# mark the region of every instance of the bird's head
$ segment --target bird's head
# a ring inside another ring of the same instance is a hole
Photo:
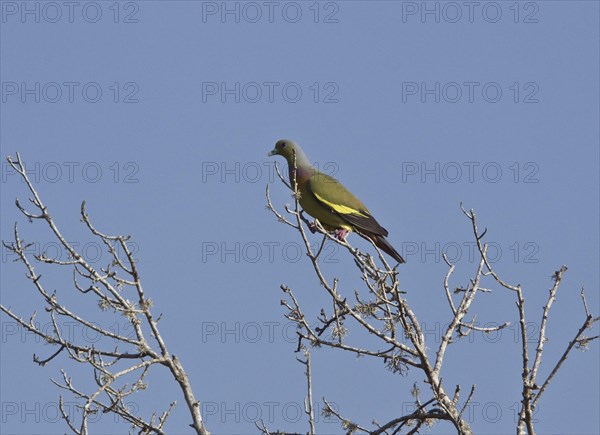
[[[292,140],[283,139],[276,142],[274,149],[268,153],[269,156],[280,155],[284,157],[289,162],[293,162],[294,152],[298,157],[299,151],[299,146]]]
[[[294,155],[295,157],[295,162],[297,167],[307,169],[312,168],[310,161],[305,154],[300,146],[292,140],[283,139],[278,141],[277,142],[273,150],[268,153],[268,156],[279,155],[285,158],[290,169],[294,166]]]

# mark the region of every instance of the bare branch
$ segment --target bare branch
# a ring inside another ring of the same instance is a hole
[[[20,237],[16,223],[14,229],[14,242],[4,244],[26,268],[27,276],[44,302],[52,327],[49,331],[42,331],[34,323],[35,311],[28,323],[5,306],[0,305],[0,309],[25,329],[42,338],[49,344],[58,346],[58,350],[45,359],[34,356],[34,362],[43,365],[58,357],[65,351],[72,360],[88,365],[93,369],[94,379],[98,387],[92,394],[78,390],[63,369],[63,383],[53,382],[60,388],[68,391],[82,401],[80,422],[76,423],[65,410],[61,395],[59,404],[60,412],[67,425],[74,433],[85,434],[89,433],[88,418],[99,411],[117,414],[145,433],[163,434],[163,428],[176,402],[172,402],[156,421],[156,412],[148,422],[134,415],[124,404],[123,399],[146,388],[145,378],[150,368],[156,365],[168,368],[181,390],[190,411],[191,425],[198,434],[208,435],[201,416],[199,403],[195,398],[187,375],[177,357],[170,354],[158,328],[159,318],[155,319],[151,311],[152,302],[145,295],[135,259],[127,243],[129,236],[111,236],[99,230],[91,223],[84,200],[81,206],[82,220],[93,237],[99,238],[111,256],[111,263],[104,268],[96,269],[68,242],[59,229],[28,177],[18,153],[15,160],[8,156],[8,162],[24,181],[32,197],[29,202],[37,210],[32,212],[25,209],[17,199],[15,203],[20,212],[29,220],[44,220],[52,233],[70,257],[65,261],[50,258],[43,252],[33,257],[51,266],[73,267],[73,283],[75,291],[90,297],[95,297],[101,310],[111,309],[117,314],[123,315],[132,328],[135,337],[129,337],[109,330],[67,308],[56,293],[46,292],[40,275],[36,272],[26,252],[29,246]],[[82,345],[62,335],[59,318],[67,318],[107,339],[111,339],[128,350],[111,350]],[[149,329],[155,344],[151,346],[144,334],[142,325]],[[135,303],[126,298],[126,289],[133,290],[137,299]],[[132,377],[136,380],[132,384],[116,385]],[[116,370],[117,362],[130,362],[126,366]],[[123,259],[116,249],[123,253]]]
[[[550,290],[548,300],[544,307],[540,327],[537,350],[529,379],[529,383],[533,386],[536,382],[537,373],[542,359],[543,346],[546,340],[546,328],[549,312],[553,302],[554,302],[556,293],[560,284],[563,275],[567,270],[567,266],[562,266],[560,270],[556,271],[553,277],[554,281],[554,284]]]
[[[305,412],[308,416],[310,429],[310,434],[313,435],[316,433],[315,429],[314,412],[313,408],[312,389],[311,359],[310,351],[308,349],[304,349],[304,353],[306,360],[297,359],[301,364],[305,365],[306,369],[305,373],[307,380],[307,396],[305,400]]]

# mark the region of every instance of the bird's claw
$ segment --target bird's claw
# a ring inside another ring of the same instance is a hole
[[[316,222],[317,221],[310,221],[304,216],[304,212],[302,209],[300,212],[300,216],[309,229],[313,234],[317,232],[318,228]]]
[[[348,230],[343,228],[339,228],[334,231],[334,234],[337,239],[344,242],[349,232]]]

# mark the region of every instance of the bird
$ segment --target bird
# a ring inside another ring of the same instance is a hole
[[[282,139],[276,142],[274,149],[269,152],[268,156],[278,155],[284,157],[288,163],[290,184],[293,188],[296,182],[299,193],[299,203],[303,210],[319,221],[326,230],[334,233],[337,239],[344,241],[350,232],[355,232],[360,236],[371,241],[378,247],[399,263],[405,263],[404,259],[387,240],[388,231],[379,224],[367,207],[336,179],[321,172],[313,166],[300,146],[292,140]]]

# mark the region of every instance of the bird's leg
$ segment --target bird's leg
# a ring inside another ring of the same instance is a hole
[[[304,210],[300,211],[300,216],[309,229],[313,234],[317,232],[317,225],[315,221],[311,222],[304,216]]]
[[[349,232],[347,229],[343,228],[339,228],[334,231],[334,233],[335,237],[339,240],[344,242]]]

